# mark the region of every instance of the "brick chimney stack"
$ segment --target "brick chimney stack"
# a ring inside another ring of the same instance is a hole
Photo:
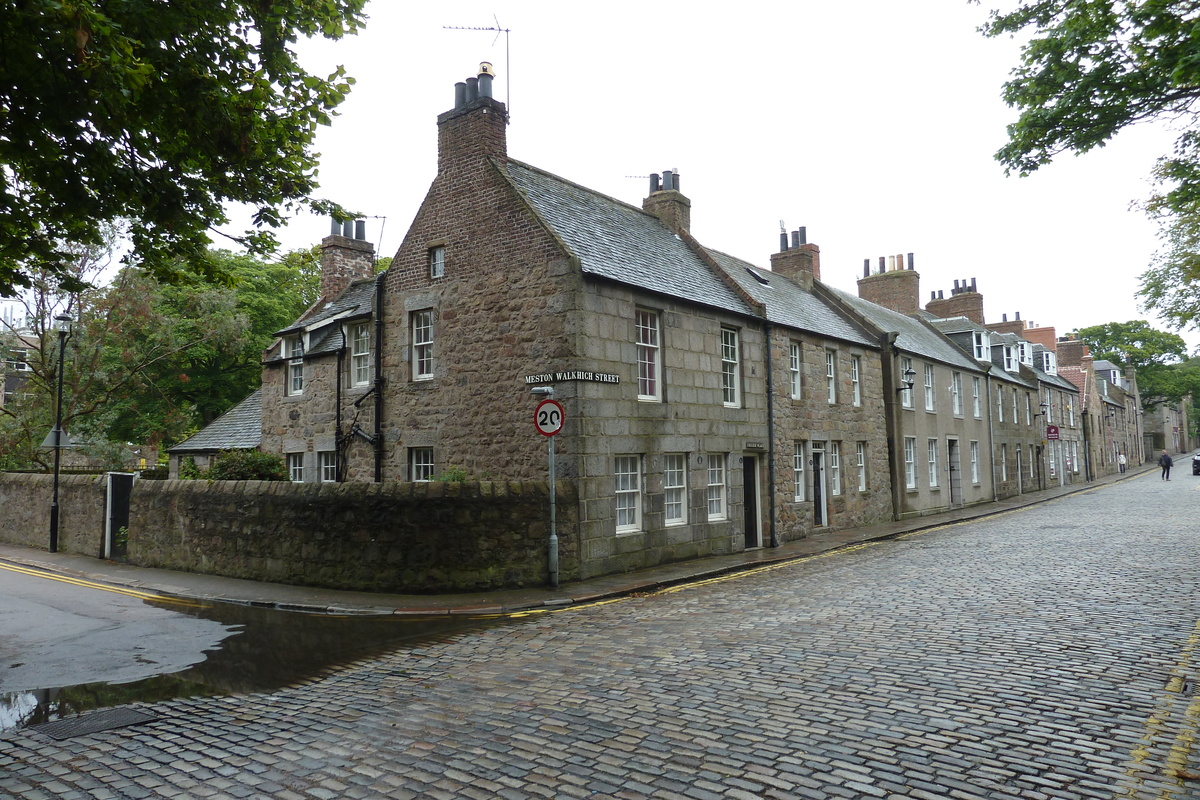
[[[906,269],[903,255],[879,257],[879,271],[872,275],[870,271],[870,259],[864,260],[864,275],[858,282],[858,293],[860,298],[905,315],[913,316],[919,312],[919,273],[915,272],[913,254],[909,252]]]
[[[942,318],[946,318],[962,316],[980,325],[984,325],[985,321],[982,295],[977,291],[975,278],[972,278],[969,283],[965,279],[961,283],[956,280],[950,298],[943,298],[940,289],[937,296],[932,298],[926,305],[925,310],[931,315]]]
[[[659,218],[661,222],[674,232],[690,232],[690,213],[691,201],[679,191],[679,174],[677,170],[666,170],[661,177],[656,173],[650,176],[650,194],[642,203],[643,210]]]
[[[492,97],[492,83],[494,72],[490,63],[482,62],[477,77],[455,84],[455,108],[438,116],[439,144],[438,172],[439,176],[460,167],[477,167],[479,159],[493,156],[502,159],[507,158],[506,131],[508,117],[505,105]]]
[[[819,247],[806,241],[806,228],[801,227],[791,233],[790,248],[787,232],[780,232],[781,251],[770,256],[771,271],[810,291],[814,280],[820,280],[820,266]]]
[[[1014,320],[1009,321],[1006,314],[1004,314],[1001,322],[990,323],[984,324],[988,329],[999,333],[1010,333],[1025,338],[1025,322],[1021,320],[1020,312],[1016,312]]]
[[[332,300],[356,280],[371,277],[374,273],[374,248],[372,243],[366,240],[364,220],[340,223],[335,220],[332,224],[332,233],[321,241],[321,268],[320,297],[326,301]]]

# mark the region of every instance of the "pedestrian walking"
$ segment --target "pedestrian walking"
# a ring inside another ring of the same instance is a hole
[[[1119,472],[1123,474],[1126,472],[1126,466],[1127,462],[1125,454],[1123,452],[1118,455]]]
[[[1161,479],[1169,481],[1171,468],[1173,465],[1173,460],[1166,450],[1164,449],[1158,461],[1158,463],[1162,469]]]

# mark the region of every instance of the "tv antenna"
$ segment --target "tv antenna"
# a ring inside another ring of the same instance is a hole
[[[446,30],[469,31],[491,31],[496,33],[493,43],[493,47],[500,35],[504,34],[506,43],[505,50],[506,94],[506,108],[511,118],[511,63],[509,49],[509,39],[510,29],[502,27],[494,14],[494,26],[481,27],[461,26],[442,26]]]

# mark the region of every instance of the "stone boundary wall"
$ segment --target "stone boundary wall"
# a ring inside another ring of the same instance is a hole
[[[549,527],[547,482],[369,483],[319,484],[247,481],[137,481],[134,485],[131,498],[127,564],[258,580],[352,590],[406,593],[473,591],[546,585]],[[0,542],[44,549],[48,546],[52,476],[0,474]],[[61,476],[59,551],[95,556],[102,553],[106,496],[105,477]],[[574,483],[560,480],[556,499],[561,581],[578,576],[577,497]]]

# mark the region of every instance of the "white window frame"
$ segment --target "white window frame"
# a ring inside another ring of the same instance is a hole
[[[862,403],[861,381],[860,377],[861,369],[861,357],[857,356],[851,356],[852,403],[854,407],[861,407]]]
[[[914,407],[913,390],[903,383],[905,374],[912,372],[914,380],[916,375],[911,357],[901,357],[901,372],[900,377],[902,382],[901,395],[901,407],[910,409]]]
[[[410,326],[412,343],[411,347],[412,375],[414,382],[434,379],[435,364],[434,359],[434,314],[433,309],[423,309],[412,312]]]
[[[990,334],[985,331],[975,331],[973,338],[974,355],[977,360],[987,361],[991,361],[991,351]]]
[[[304,482],[304,452],[286,453],[286,461],[289,479],[292,482]]]
[[[664,523],[668,526],[687,524],[687,454],[665,454],[664,459],[663,477],[664,499]]]
[[[963,398],[962,375],[959,371],[952,374],[951,388],[952,400],[952,411],[954,415],[959,416],[963,415]]]
[[[789,345],[789,363],[791,395],[791,399],[801,399],[802,395],[801,346],[798,342],[791,342]]]
[[[636,309],[635,317],[638,363],[638,397],[639,401],[660,402],[662,397],[661,373],[660,317],[657,312],[645,309]]]
[[[1000,454],[1001,481],[1007,481],[1008,477],[1007,462],[1007,444],[1002,442]]]
[[[642,527],[642,456],[634,454],[618,455],[614,458],[615,513],[616,531],[620,533],[640,531]]]
[[[440,245],[429,248],[428,255],[430,277],[434,279],[445,277],[445,247]]]
[[[722,454],[710,454],[708,458],[707,477],[707,521],[718,521],[727,519],[727,505],[726,456]]]
[[[924,364],[925,411],[936,412],[936,398],[934,378],[934,366],[931,364]]]
[[[866,453],[867,443],[863,441],[856,442],[856,464],[858,476],[858,491],[863,492],[867,491],[868,487],[867,474],[867,464]]]
[[[970,471],[972,483],[976,485],[980,484],[979,453],[979,442],[972,439],[969,443]]]
[[[1025,398],[1026,402],[1025,406],[1026,426],[1032,426],[1031,397],[1029,392],[1025,392]]]
[[[337,482],[337,466],[336,451],[318,451],[318,468],[321,483],[326,483]]]
[[[1066,395],[1066,407],[1068,426],[1073,427],[1075,426],[1075,418],[1073,404],[1073,399],[1070,395]]]
[[[1011,418],[1014,423],[1019,423],[1019,399],[1017,387],[1012,387],[1011,391],[1012,401],[1012,416]]]
[[[721,377],[723,406],[733,408],[740,407],[741,402],[740,385],[741,381],[740,368],[739,336],[737,329],[721,327]]]
[[[1004,421],[1003,386],[998,384],[997,387],[997,422],[1003,423]]]
[[[940,475],[938,463],[938,453],[939,443],[937,438],[929,438],[927,442],[928,477],[930,489],[939,487],[939,479]]]
[[[367,386],[370,382],[371,365],[370,360],[370,325],[365,322],[352,324],[350,331],[351,349],[351,382],[354,387]]]
[[[802,441],[796,441],[794,445],[793,462],[794,496],[794,500],[798,502],[803,502],[806,498],[806,460],[805,443]]]
[[[1043,369],[1042,371],[1049,375],[1057,375],[1056,354],[1048,350],[1042,351],[1043,361]]]
[[[832,441],[829,445],[828,455],[831,486],[831,496],[838,496],[842,494],[840,457],[841,453],[840,442],[836,441]]]
[[[917,489],[918,487],[915,465],[915,455],[916,437],[904,437],[905,472],[906,488],[910,490]]]
[[[434,455],[432,447],[411,447],[408,452],[409,479],[413,482],[430,482],[434,476]]]
[[[978,419],[982,417],[981,388],[982,384],[980,376],[973,376],[972,380],[973,398],[973,416]]]
[[[827,400],[829,404],[835,404],[837,400],[836,356],[836,351],[827,349],[825,353],[827,392]]]
[[[286,368],[285,387],[285,395],[290,396],[298,396],[303,394],[304,386],[304,367],[303,358],[305,350],[302,334],[283,338],[284,357],[288,360]]]
[[[1018,361],[1015,347],[1011,345],[1003,345],[1004,369],[1008,372],[1014,372],[1018,371]]]

